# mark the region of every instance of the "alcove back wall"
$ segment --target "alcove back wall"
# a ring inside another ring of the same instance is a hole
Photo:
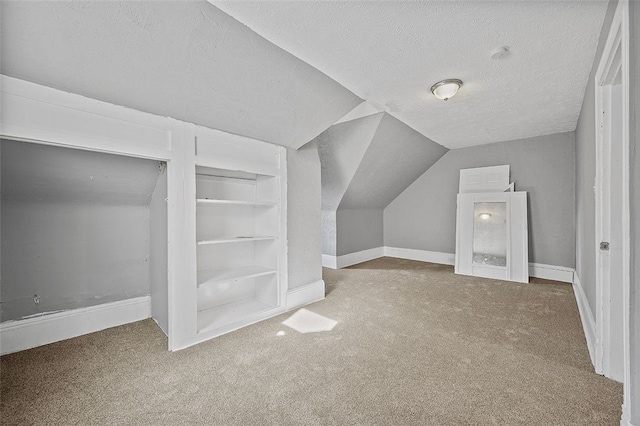
[[[24,142],[2,140],[0,144],[2,181],[1,228],[1,255],[2,263],[0,297],[2,321],[14,320],[41,313],[80,308],[149,295],[151,278],[150,207],[160,172],[159,162],[155,161]],[[166,209],[164,198],[158,207]],[[33,300],[37,294],[38,304]],[[163,272],[166,277],[166,265]]]

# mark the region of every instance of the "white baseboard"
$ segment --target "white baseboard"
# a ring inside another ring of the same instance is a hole
[[[595,366],[595,356],[596,334],[596,324],[590,307],[577,273],[574,273],[573,288],[578,307],[581,320],[587,343],[588,349],[592,364]]]
[[[323,267],[326,267],[334,269],[338,269],[354,265],[385,256],[384,247],[374,248],[339,256],[322,255],[322,261]]]
[[[323,280],[314,282],[288,290],[286,297],[286,310],[289,311],[293,309],[307,305],[325,298],[325,284]]]
[[[623,403],[622,408],[622,414],[620,422],[620,426],[633,426],[630,421],[629,418],[628,408]]]
[[[384,249],[385,256],[390,257],[434,263],[450,265],[455,265],[455,255],[452,253],[434,252],[430,251],[413,249],[390,247],[385,246]]]
[[[337,257],[335,256],[330,255],[322,254],[322,266],[328,268],[334,269],[338,269],[337,264]]]
[[[574,269],[567,267],[534,263],[529,263],[529,275],[532,277],[570,283],[573,283],[574,273]]]
[[[144,296],[90,307],[58,312],[50,314],[46,314],[21,320],[9,321],[0,324],[0,354],[6,354],[36,347],[117,326],[145,319],[151,317],[151,305],[150,296]]]
[[[630,417],[631,415],[629,411],[629,406],[623,403],[622,408],[622,414],[620,424],[622,426],[636,426],[631,421]]]
[[[385,256],[404,259],[449,265],[455,265],[455,254],[414,249],[383,246],[340,256],[322,255],[322,266],[334,269],[346,267]],[[573,283],[574,268],[536,263],[529,263],[529,276],[534,277],[570,283]]]

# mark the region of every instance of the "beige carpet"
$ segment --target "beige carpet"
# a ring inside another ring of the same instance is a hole
[[[93,425],[264,424],[346,425],[350,424],[413,425],[619,425],[622,385],[593,374],[571,285],[539,280],[526,285],[454,275],[450,266],[384,258],[342,270],[324,270],[328,298],[306,309],[339,322],[331,332],[302,334],[281,324],[292,312],[176,353],[166,352],[166,338],[151,319],[0,358],[1,424]]]

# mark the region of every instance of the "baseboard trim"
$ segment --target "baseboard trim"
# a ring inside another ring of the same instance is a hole
[[[620,426],[635,426],[631,423],[630,419],[630,415],[629,410],[627,405],[623,403],[622,408],[622,414],[620,422]]]
[[[322,266],[328,268],[334,269],[338,269],[337,264],[337,257],[335,256],[330,255],[322,254]]]
[[[148,318],[151,316],[151,300],[149,296],[135,298],[83,308],[42,315],[21,320],[9,321],[0,324],[0,354],[3,355],[63,340]]]
[[[322,255],[322,261],[323,267],[326,267],[334,269],[338,269],[354,265],[385,256],[385,251],[383,246],[339,256]]]
[[[318,280],[318,281],[294,288],[287,291],[286,300],[286,309],[287,311],[310,304],[325,298],[325,284],[323,280]]]
[[[596,333],[596,324],[589,304],[577,273],[574,273],[573,278],[573,288],[583,328],[591,361],[595,367],[595,355]]]
[[[380,247],[361,251],[340,256],[322,255],[322,265],[327,268],[338,269],[378,258],[383,256],[434,263],[449,265],[455,265],[455,254],[451,253],[437,252],[424,250],[382,246],[384,247]],[[570,283],[573,283],[574,268],[536,263],[529,263],[529,276],[534,277]]]
[[[535,263],[529,263],[529,275],[532,277],[570,283],[573,283],[574,279],[574,269],[567,267],[543,264]]]
[[[390,247],[385,246],[384,249],[385,256],[390,257],[412,260],[434,263],[449,265],[455,265],[455,254],[451,253],[436,252],[430,251],[413,249]]]

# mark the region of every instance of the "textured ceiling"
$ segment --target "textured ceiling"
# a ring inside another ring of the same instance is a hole
[[[388,114],[384,114],[369,145],[340,203],[340,209],[347,208],[384,208],[446,153],[447,149],[435,143]]]
[[[0,1],[1,66],[3,74],[100,100],[186,121],[294,148],[299,147],[315,137],[361,102],[358,97],[319,71],[261,37],[240,23],[205,1],[46,1],[40,2]]]
[[[404,190],[407,186],[421,175],[446,153],[446,149],[430,140],[393,117],[385,113],[378,113],[331,126],[316,138],[321,163],[322,181],[322,210],[384,208]]]
[[[520,0],[488,1],[393,1],[371,2],[301,1],[212,1],[213,4],[248,26],[262,36],[325,73],[362,98],[390,113],[432,140],[449,148],[456,148],[575,130],[576,125],[607,4],[606,0],[597,1],[581,0],[553,1]],[[458,95],[446,102],[438,100],[429,93],[431,84],[445,78],[459,78],[465,83]],[[491,60],[491,54],[500,46],[509,46],[509,54],[505,59]]]
[[[316,138],[321,166],[322,200],[322,209],[332,211],[337,210],[356,173],[361,162],[376,132],[382,118],[382,112],[331,126]]]

